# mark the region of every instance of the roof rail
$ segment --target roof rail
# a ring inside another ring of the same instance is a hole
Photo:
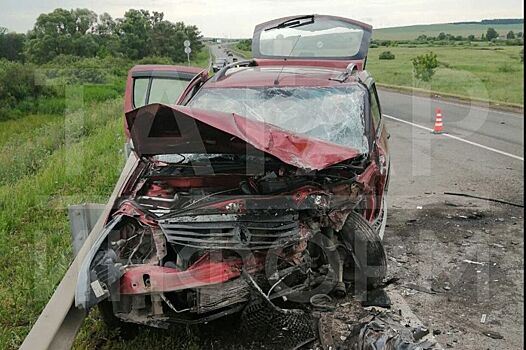
[[[332,77],[328,79],[330,80],[337,81],[341,83],[345,82],[346,81],[348,77],[352,75],[354,71],[358,71],[357,70],[356,64],[351,62],[346,68],[344,72],[343,72],[339,75],[336,77]]]
[[[250,67],[257,66],[257,62],[256,61],[252,59],[253,60],[246,60],[242,61],[234,62],[228,65],[227,65],[220,70],[219,70],[217,74],[213,76],[212,81],[217,81],[225,76],[227,71],[232,68],[239,67]]]

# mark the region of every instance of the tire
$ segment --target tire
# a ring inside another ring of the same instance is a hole
[[[350,253],[354,267],[353,271],[347,271],[355,274],[354,275],[355,284],[368,287],[366,289],[373,289],[381,285],[387,273],[387,260],[385,251],[381,240],[378,234],[370,224],[358,213],[353,211],[349,215],[340,233],[343,241]]]

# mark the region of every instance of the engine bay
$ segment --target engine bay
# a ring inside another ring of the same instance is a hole
[[[367,172],[372,165],[364,156],[317,171],[309,171],[286,164],[271,156],[258,157],[222,155],[168,155],[142,159],[133,176],[115,204],[105,237],[94,252],[89,266],[84,266],[89,288],[77,289],[77,305],[86,308],[99,304],[105,314],[123,321],[165,327],[172,322],[187,323],[202,323],[245,309],[255,297],[281,307],[308,305],[316,295],[345,295],[358,270],[362,273],[365,269],[353,253],[356,230],[366,230],[370,236],[377,236],[374,220],[380,218],[374,205],[374,193],[368,183]],[[367,284],[380,282],[386,272],[381,263],[380,271],[366,276]]]

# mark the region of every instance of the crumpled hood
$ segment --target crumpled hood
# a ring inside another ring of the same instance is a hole
[[[133,143],[135,152],[140,156],[181,153],[218,153],[241,154],[248,153],[250,148],[260,150],[273,156],[288,164],[301,168],[316,170],[320,170],[337,163],[356,157],[361,153],[357,150],[286,131],[275,126],[234,114],[225,113],[182,106],[174,106],[159,104],[151,104],[126,113],[126,117]]]

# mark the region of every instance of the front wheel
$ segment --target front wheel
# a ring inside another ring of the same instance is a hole
[[[380,236],[364,217],[358,213],[353,211],[349,215],[340,232],[343,241],[349,252],[352,263],[347,265],[349,270],[354,268],[354,271],[349,271],[354,277],[354,283],[358,286],[365,286],[369,289],[373,289],[381,285],[387,273],[387,260],[385,252]]]

